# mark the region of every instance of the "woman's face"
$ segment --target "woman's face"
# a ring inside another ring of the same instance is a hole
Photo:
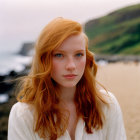
[[[76,85],[79,81],[83,75],[85,69],[86,61],[86,52],[85,43],[85,39],[82,33],[78,35],[73,35],[69,37],[65,40],[64,41],[60,46],[53,51],[52,62],[53,66],[52,67],[51,76],[54,81],[58,83],[60,87],[75,87]]]

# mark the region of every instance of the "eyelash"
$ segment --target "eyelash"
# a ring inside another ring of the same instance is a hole
[[[83,56],[83,53],[80,53],[76,54],[77,57],[79,57]]]
[[[53,56],[58,57],[62,57],[64,55],[60,53],[58,53]]]
[[[54,53],[54,57],[56,57],[60,58],[64,56],[63,54],[59,53],[55,54]],[[85,54],[81,53],[78,53],[74,56],[79,57],[81,57]]]

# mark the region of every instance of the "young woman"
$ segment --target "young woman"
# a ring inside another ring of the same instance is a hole
[[[50,140],[120,140],[126,140],[126,138],[122,115],[119,105],[116,99],[111,93],[104,90],[100,90],[97,86],[96,78],[97,66],[95,62],[93,54],[88,49],[88,38],[83,32],[80,24],[74,21],[62,18],[56,18],[44,28],[35,45],[35,53],[30,73],[24,80],[23,86],[17,97],[18,101],[12,108],[9,116],[8,135],[8,140],[41,140],[45,139]]]

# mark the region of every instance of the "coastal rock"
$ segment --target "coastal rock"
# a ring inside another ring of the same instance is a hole
[[[13,83],[7,82],[5,81],[7,81],[6,78],[10,76],[5,75],[7,76],[0,76],[0,94],[3,94],[11,90],[12,90],[13,86]]]
[[[0,74],[0,94],[9,94],[13,89],[15,85],[16,81],[13,80],[19,77],[27,75],[29,71],[30,67],[31,66],[26,66],[24,70],[19,72],[16,72],[13,70],[8,73],[10,74],[4,75],[1,76]]]
[[[32,42],[27,42],[29,43],[25,43],[23,44],[21,49],[18,54],[26,56],[29,56],[33,54],[34,43]]]

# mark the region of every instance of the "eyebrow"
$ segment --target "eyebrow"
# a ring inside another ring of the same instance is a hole
[[[54,50],[54,52],[64,52],[65,53],[67,51],[61,50]],[[83,49],[79,49],[81,50],[77,50],[74,52],[85,52],[85,50]]]

